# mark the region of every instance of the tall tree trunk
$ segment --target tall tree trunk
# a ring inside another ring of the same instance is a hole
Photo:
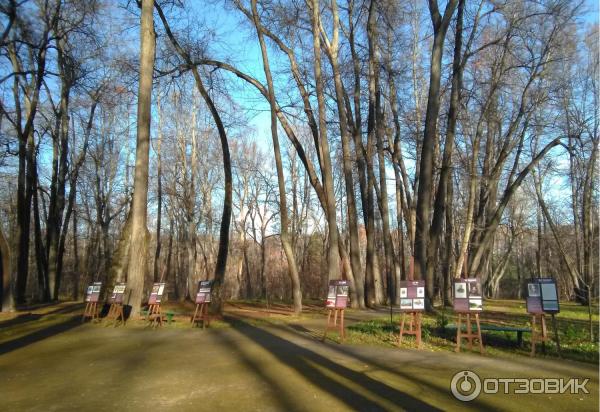
[[[77,216],[77,212],[72,213],[72,225],[73,247],[73,282],[74,280],[73,287],[72,300],[77,301],[79,297],[79,292],[81,277],[80,266],[79,249],[78,251],[79,244],[78,239]]]
[[[142,6],[140,36],[141,45],[140,54],[140,74],[138,94],[136,157],[133,200],[131,209],[132,219],[131,249],[127,280],[130,293],[131,316],[136,316],[139,312],[143,294],[147,265],[147,249],[148,243],[147,222],[148,184],[151,113],[152,80],[155,56],[155,35],[153,17],[154,0],[142,0]]]
[[[59,140],[54,144],[57,160],[54,164],[50,201],[48,214],[47,237],[47,260],[50,297],[54,300],[58,300],[61,280],[61,274],[58,270],[63,266],[59,261],[59,250],[60,236],[63,223],[63,215],[65,207],[65,201],[66,181],[68,164],[67,163],[69,147],[68,143],[69,129],[69,100],[72,81],[71,68],[67,62],[68,58],[65,54],[65,40],[61,39],[57,43],[58,64],[61,82],[60,105],[57,115],[57,128],[55,138]]]
[[[32,158],[28,165],[28,186],[32,187],[32,197],[34,232],[34,239],[36,263],[36,267],[38,275],[38,280],[37,297],[40,302],[45,302],[50,300],[50,291],[48,285],[47,256],[44,246],[41,226],[41,222],[38,185],[37,164],[35,157]],[[35,152],[35,145],[32,138],[28,144],[30,147],[28,151]]]
[[[13,290],[11,282],[11,257],[9,245],[0,226],[0,311],[6,312],[15,310],[14,309]]]
[[[288,264],[288,272],[292,286],[293,306],[293,310],[296,315],[302,312],[302,295],[300,285],[300,280],[294,253],[289,232],[289,223],[287,205],[285,182],[279,142],[277,130],[277,121],[276,106],[274,88],[266,46],[264,39],[262,27],[260,23],[256,4],[256,0],[252,0],[251,4],[254,21],[261,49],[264,71],[266,76],[270,107],[271,131],[278,181],[280,218],[281,222],[281,241]]]
[[[156,151],[157,157],[157,212],[156,235],[156,246],[154,260],[153,276],[154,282],[159,282],[159,271],[161,247],[162,242],[161,235],[162,213],[162,155],[161,151],[162,137],[162,115],[160,101],[160,97],[157,97],[158,133],[158,138]]]
[[[364,273],[361,265],[358,229],[358,220],[354,187],[354,183],[352,163],[352,157],[350,145],[350,134],[348,128],[348,119],[347,115],[348,111],[345,104],[345,91],[343,86],[339,64],[339,18],[337,0],[332,0],[331,4],[333,24],[333,36],[331,42],[325,44],[328,56],[332,67],[338,115],[339,116],[340,132],[342,147],[342,164],[346,193],[350,254],[350,261],[353,278],[352,286],[357,298],[352,300],[353,304],[356,300],[359,307],[364,308]],[[340,251],[344,248],[340,240]]]
[[[369,252],[370,248],[368,228],[368,224],[369,220],[368,215],[368,193],[367,176],[366,153],[362,140],[361,86],[361,63],[360,58],[356,50],[355,33],[353,11],[354,13],[354,0],[351,0],[348,5],[348,20],[350,49],[352,58],[353,68],[354,87],[353,92],[354,114],[354,120],[350,114],[347,118],[348,122],[353,121],[352,126],[352,136],[354,144],[354,153],[356,160],[363,215],[367,237],[367,252],[365,264],[366,268],[364,273],[365,303],[368,305],[374,305],[374,277],[375,267],[373,254]],[[350,113],[350,104],[348,103],[346,109]]]
[[[17,200],[17,229],[16,238],[18,243],[17,252],[17,267],[15,283],[15,304],[25,303],[25,297],[29,268],[29,244],[31,213],[31,201],[34,188],[27,184],[28,163],[35,157],[35,153],[28,150],[28,140],[33,137],[34,120],[37,112],[40,91],[45,71],[48,38],[51,27],[47,26],[43,30],[41,46],[38,50],[36,57],[37,66],[35,70],[35,76],[31,84],[25,86],[29,91],[26,101],[26,110],[25,123],[22,128],[23,117],[21,111],[21,89],[20,78],[17,74],[13,78],[13,92],[15,108],[15,122],[19,144],[18,159]],[[24,71],[17,56],[15,43],[11,43],[8,48],[8,52],[14,73],[20,73]],[[52,22],[57,18],[60,8],[60,2],[58,2],[52,15]]]
[[[377,0],[372,0],[369,7],[369,15],[367,25],[367,30],[369,49],[369,76],[368,87],[369,91],[367,145],[366,151],[367,193],[365,218],[366,224],[367,246],[366,256],[367,264],[367,302],[370,307],[383,303],[383,294],[381,278],[375,247],[375,196],[374,192],[375,188],[374,158],[377,135],[377,105],[379,64],[376,56],[378,52],[376,20],[377,12]]]
[[[464,66],[461,61],[462,49],[462,32],[463,20],[464,0],[459,0],[458,5],[453,62],[453,69],[450,102],[447,124],[447,131],[438,186],[435,198],[433,217],[429,235],[428,257],[428,261],[426,277],[427,281],[428,294],[433,297],[433,281],[438,260],[441,238],[446,212],[447,192],[450,178],[457,118],[460,105],[460,90],[462,86],[462,71]]]
[[[445,218],[446,222],[445,229],[445,234],[444,250],[445,254],[443,267],[444,273],[443,272],[444,279],[443,304],[448,306],[452,305],[452,279],[454,274],[453,270],[455,261],[453,252],[454,244],[454,202],[453,189],[454,185],[451,177],[448,182],[446,197],[446,214]]]
[[[378,91],[376,101],[376,123],[377,149],[379,173],[379,208],[382,221],[382,229],[385,257],[386,282],[387,282],[389,305],[395,300],[396,280],[395,276],[396,270],[395,266],[396,262],[394,249],[390,230],[389,215],[389,202],[387,190],[387,186],[383,136],[383,113],[380,104],[381,95]]]
[[[26,180],[27,158],[32,157],[28,155],[27,143],[25,139],[19,139],[18,166],[17,191],[17,229],[16,238],[18,242],[16,257],[17,262],[17,266],[15,288],[15,300],[17,304],[21,304],[25,303],[25,299],[26,287],[29,269],[29,237],[30,227],[31,199],[28,195],[29,191],[27,188]]]
[[[326,202],[327,206],[326,211],[326,216],[329,233],[329,242],[327,251],[328,273],[329,279],[340,279],[340,262],[339,253],[336,202],[334,188],[333,176],[327,130],[326,117],[325,88],[322,74],[321,53],[321,37],[320,33],[321,19],[319,0],[311,0],[310,6],[312,11],[311,18],[311,22],[313,41],[315,89],[318,105],[319,141],[318,150],[322,162],[321,166],[321,170]]]
[[[429,7],[434,33],[434,38],[431,52],[430,79],[423,141],[419,166],[419,178],[416,211],[415,256],[415,279],[421,279],[428,276],[427,266],[430,220],[430,209],[433,191],[434,173],[434,148],[438,141],[437,128],[438,118],[440,107],[440,97],[441,67],[444,44],[447,30],[452,16],[459,0],[450,0],[446,6],[443,17],[439,14],[437,0],[430,0]],[[426,279],[427,300],[429,305],[433,304],[434,279],[431,272],[431,278]]]

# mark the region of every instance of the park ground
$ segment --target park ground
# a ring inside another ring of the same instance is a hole
[[[440,332],[442,326],[455,321],[450,309],[425,318],[424,349],[416,350],[411,340],[397,348],[393,334],[397,329],[391,324],[387,310],[347,311],[347,337],[343,344],[334,332],[325,342],[321,341],[325,324],[325,311],[317,305],[308,305],[301,316],[291,316],[285,305],[271,304],[267,309],[263,302],[233,302],[227,305],[224,318],[213,322],[208,329],[194,328],[189,323],[192,304],[165,305],[167,310],[175,312],[174,322],[153,330],[142,320],[130,319],[126,326],[112,327],[104,320],[98,323],[81,323],[82,303],[68,302],[49,306],[28,308],[12,314],[0,314],[0,401],[3,411],[119,410],[236,411],[304,411],[385,410],[590,411],[598,411],[598,345],[588,343],[585,308],[563,305],[558,320],[562,350],[560,356],[552,343],[548,343],[546,353],[534,358],[529,357],[528,334],[523,348],[516,346],[515,337],[502,332],[485,334],[486,354],[473,351],[454,353],[453,336]],[[589,394],[483,394],[467,403],[456,400],[449,389],[452,376],[463,370],[473,371],[482,378],[569,378],[589,379],[586,385]],[[495,300],[484,314],[499,324],[522,324],[527,321],[521,302]],[[594,323],[597,338],[598,316],[595,307]]]

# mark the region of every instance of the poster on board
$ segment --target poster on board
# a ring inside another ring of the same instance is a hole
[[[150,295],[148,302],[148,304],[158,304],[161,302],[162,298],[165,288],[165,283],[154,283]]]
[[[203,281],[199,281],[198,285],[198,289],[195,300],[196,304],[208,303],[211,302],[211,296],[213,281],[211,280],[205,280]]]
[[[477,278],[462,278],[454,280],[453,290],[454,296],[454,310],[457,312],[479,312],[483,310],[483,301],[481,281]]]
[[[102,282],[94,282],[88,286],[86,293],[86,302],[98,302],[99,300],[101,289]]]
[[[110,298],[111,303],[123,303],[125,291],[126,289],[126,284],[124,283],[120,283],[115,285],[113,292]]]
[[[400,281],[400,311],[404,312],[421,311],[425,309],[425,280],[414,280],[412,281]]]
[[[346,280],[330,280],[328,287],[328,292],[326,302],[326,308],[335,309],[342,309],[346,308],[348,304],[349,286],[349,282]]]
[[[551,314],[560,312],[560,307],[558,295],[558,289],[556,285],[556,281],[552,278],[534,278],[527,281],[527,295],[526,299],[527,307],[527,312],[534,314],[538,314],[547,313]]]
[[[526,298],[527,312],[533,314],[542,314],[547,313],[551,314],[560,312],[559,296],[555,279],[551,278],[532,278],[526,282],[526,290],[527,294]]]

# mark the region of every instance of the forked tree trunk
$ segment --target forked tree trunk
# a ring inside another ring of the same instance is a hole
[[[329,232],[328,236],[329,242],[327,250],[328,274],[329,279],[339,279],[340,275],[339,238],[337,224],[337,212],[332,169],[327,129],[326,116],[325,87],[322,73],[321,56],[321,36],[320,32],[321,18],[319,0],[312,0],[310,4],[311,12],[311,22],[313,41],[314,64],[315,90],[318,104],[319,144],[317,148],[320,154],[321,163],[321,170],[326,202],[326,216]]]
[[[421,279],[426,277],[426,293],[428,305],[432,305],[434,296],[434,285],[433,272],[427,272],[430,222],[430,208],[433,195],[434,179],[434,148],[437,142],[437,126],[440,107],[440,99],[441,67],[444,44],[447,30],[452,16],[459,0],[450,0],[447,5],[443,16],[441,16],[438,9],[437,0],[428,1],[434,34],[431,56],[429,92],[426,114],[424,134],[419,167],[419,178],[417,198],[416,217],[415,250],[415,279]]]

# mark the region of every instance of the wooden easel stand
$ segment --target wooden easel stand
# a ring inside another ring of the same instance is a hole
[[[149,304],[147,319],[150,323],[151,326],[154,327],[162,326],[163,322],[162,321],[162,316],[159,302],[154,304]]]
[[[422,332],[421,312],[403,312],[400,325],[400,331],[397,343],[399,346],[402,342],[403,335],[414,335],[416,340],[418,350],[422,348],[421,330]],[[406,315],[409,315],[408,324],[408,329],[405,329],[406,319]]]
[[[342,343],[345,339],[344,316],[344,308],[332,308],[328,310],[327,325],[323,336],[322,341],[325,341],[327,334],[330,329],[338,330]],[[340,320],[338,324],[338,314]],[[333,322],[332,319],[332,313],[333,315]]]
[[[477,339],[479,344],[479,349],[481,354],[484,354],[484,348],[482,342],[480,323],[479,317],[479,313],[470,314],[469,312],[461,313],[459,311],[458,316],[457,328],[456,347],[455,351],[458,353],[460,351],[462,343],[462,339],[468,339],[468,347],[471,351],[473,347],[473,340]],[[466,323],[467,329],[466,333],[462,333],[462,324],[463,316],[465,316]],[[476,332],[472,330],[472,321],[471,316],[473,316],[477,326]]]
[[[90,318],[91,323],[95,320],[99,320],[99,318],[98,307],[97,302],[87,302],[86,305],[82,318],[81,322],[83,323],[87,318]]]
[[[200,303],[196,305],[195,311],[191,319],[192,326],[195,326],[197,322],[202,322],[202,326],[203,330],[206,326],[210,326],[210,316],[208,310],[210,303],[206,302],[204,303]]]
[[[109,311],[106,317],[109,321],[114,321],[114,326],[116,327],[120,319],[124,326],[125,324],[125,320],[123,308],[123,304],[121,303],[112,303],[109,309]]]

